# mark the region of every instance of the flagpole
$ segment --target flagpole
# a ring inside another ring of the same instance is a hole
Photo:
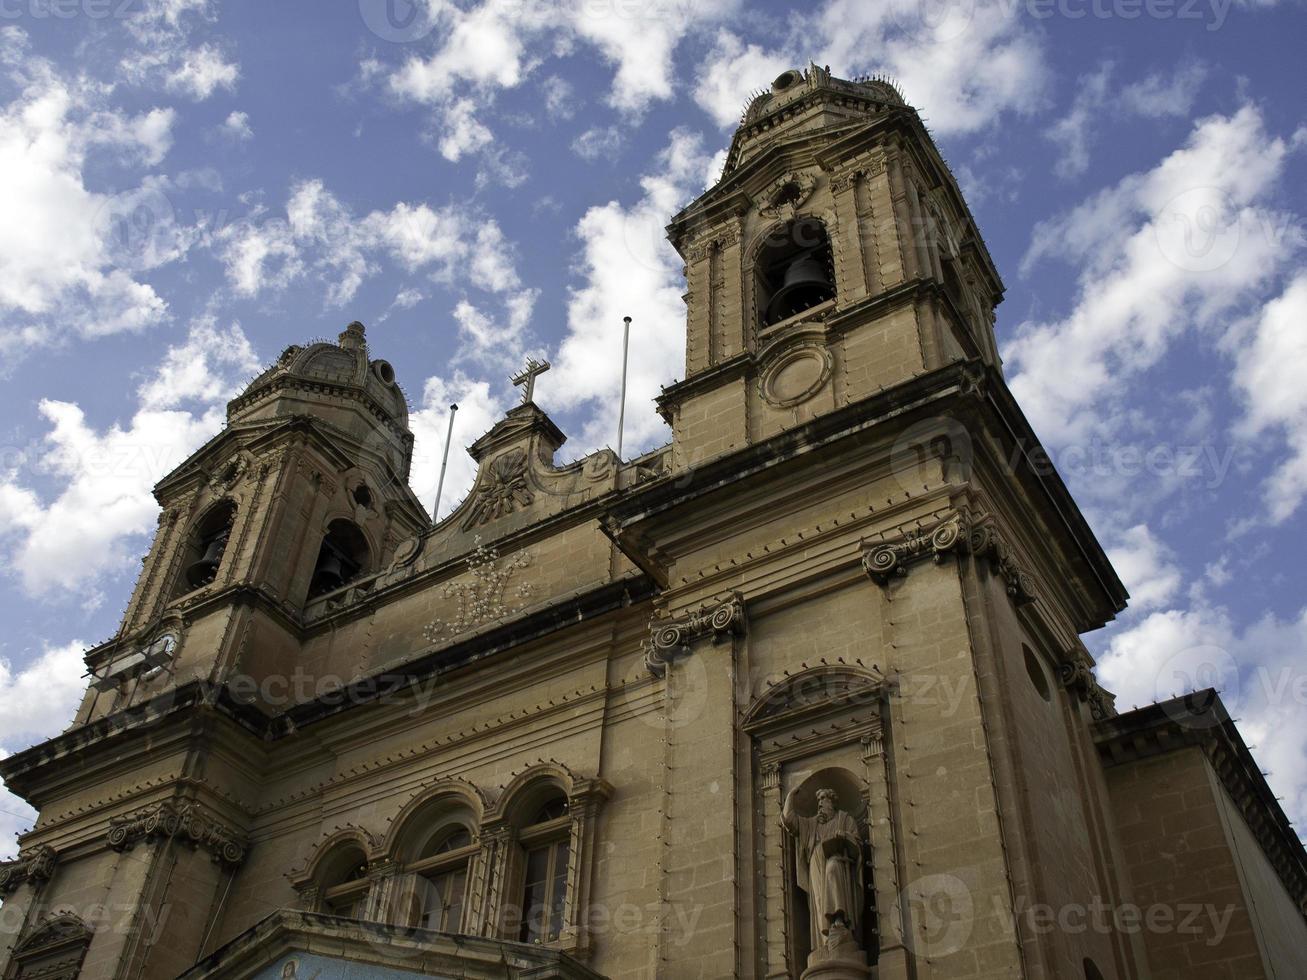
[[[617,456],[620,463],[622,455],[624,428],[624,418],[627,384],[627,372],[629,341],[629,332],[632,318],[627,316],[623,318],[624,324],[621,394],[621,400],[619,410],[619,426],[617,442]]]
[[[443,484],[445,478],[455,416],[458,410],[458,405],[454,402],[450,407],[449,425],[447,431],[447,435],[438,482],[438,486],[433,514],[433,521],[438,523],[439,517],[438,511],[443,491]]]

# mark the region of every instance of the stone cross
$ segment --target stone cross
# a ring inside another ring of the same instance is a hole
[[[523,404],[532,402],[535,380],[537,376],[549,370],[551,365],[547,360],[542,362],[529,357],[523,370],[510,379],[512,384],[516,386],[524,386],[523,399]]]

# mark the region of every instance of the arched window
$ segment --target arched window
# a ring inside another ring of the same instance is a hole
[[[310,585],[309,594],[311,598],[338,589],[368,570],[370,551],[366,538],[358,526],[345,519],[337,519],[330,523],[321,545]]]
[[[559,791],[536,805],[527,825],[519,830],[519,840],[523,850],[521,901],[522,918],[518,938],[522,942],[546,943],[558,940],[562,929],[565,907],[568,867],[570,856],[570,816],[567,797]]]
[[[360,846],[348,843],[341,845],[325,859],[319,874],[321,911],[344,918],[364,919],[370,882],[367,873],[367,857]]]
[[[408,925],[441,932],[460,933],[467,929],[464,916],[470,864],[478,849],[471,833],[466,827],[456,824],[440,829],[418,853],[408,870],[413,873],[413,890],[408,903]]]
[[[836,294],[831,245],[824,224],[816,218],[801,218],[783,225],[768,235],[757,255],[755,270],[757,302],[761,323],[764,327],[779,323],[834,298]]]
[[[191,530],[187,540],[185,556],[181,568],[181,575],[174,592],[175,596],[186,594],[213,581],[219,569],[237,512],[235,502],[224,500],[209,509]]]
[[[1093,961],[1089,958],[1083,959],[1083,966],[1086,980],[1105,980],[1104,976]]]

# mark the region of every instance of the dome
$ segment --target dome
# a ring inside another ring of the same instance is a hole
[[[386,360],[369,360],[363,323],[354,320],[340,335],[337,343],[320,342],[305,346],[293,345],[283,352],[276,363],[257,377],[228,407],[229,419],[260,403],[268,393],[288,387],[348,395],[352,388],[355,395],[363,394],[374,409],[401,426],[407,427],[408,413],[406,398],[397,383],[393,367]]]

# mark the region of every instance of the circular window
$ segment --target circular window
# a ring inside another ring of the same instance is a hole
[[[784,72],[775,79],[772,85],[774,91],[779,92],[788,89],[802,80],[802,74],[796,70],[792,69]]]
[[[365,483],[360,483],[353,491],[352,495],[355,502],[360,506],[366,508],[371,508],[373,503],[373,495],[369,488]]]
[[[1022,650],[1026,669],[1032,684],[1043,700],[1051,703],[1051,691],[1044,670],[1037,657],[1029,647],[1023,644]]]
[[[395,383],[396,376],[393,367],[387,361],[379,360],[373,363],[373,369],[377,377],[385,384],[390,385]]]

